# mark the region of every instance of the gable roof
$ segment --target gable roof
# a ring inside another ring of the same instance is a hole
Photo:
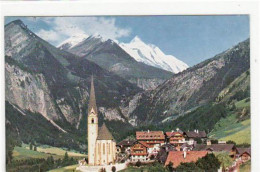
[[[163,140],[165,139],[165,135],[164,135],[163,131],[136,131],[136,139],[139,140]]]
[[[126,139],[124,140],[123,140],[116,145],[118,146],[130,146],[137,140],[132,140]]]
[[[165,163],[165,165],[168,165],[171,161],[173,164],[174,168],[175,168],[181,164],[181,163],[196,162],[198,159],[203,157],[207,155],[207,151],[188,151],[186,152],[186,156],[184,159],[184,152],[182,151],[170,151],[168,155],[167,159]]]
[[[187,135],[187,137],[192,138],[206,138],[207,136],[206,132],[204,131],[197,131],[199,132],[191,131],[187,131],[189,132],[185,132],[183,133]]]
[[[92,74],[91,81],[91,87],[89,101],[88,110],[88,114],[90,114],[92,107],[93,109],[97,114],[97,112],[96,100],[95,96],[94,81],[93,76]]]
[[[237,150],[239,154],[239,156],[240,156],[245,153],[248,153],[251,157],[251,148],[237,148]]]
[[[166,136],[169,138],[175,136],[175,135],[179,135],[183,136],[183,134],[182,133],[178,131],[179,132],[166,132]]]
[[[112,135],[109,131],[104,122],[103,125],[99,128],[98,133],[97,140],[114,140],[113,136]]]
[[[210,150],[214,152],[219,152],[224,151],[229,152],[234,148],[234,144],[213,144],[209,145],[203,144],[196,144],[193,150],[198,151]]]

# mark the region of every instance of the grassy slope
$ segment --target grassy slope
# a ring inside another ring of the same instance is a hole
[[[61,159],[63,158],[66,151],[60,148],[54,147],[37,147],[37,151],[29,150],[29,147],[25,145],[26,146],[20,147],[15,147],[14,152],[13,150],[13,155],[15,160],[19,160],[33,158],[48,158],[49,156],[53,156],[54,159]],[[87,156],[86,155],[69,151],[67,151],[69,156],[70,157],[82,158]]]
[[[78,166],[78,164],[74,165],[73,165],[60,168],[51,170],[48,172],[71,172],[75,171]]]
[[[15,147],[13,152],[14,160],[22,160],[32,158],[46,158],[50,156],[51,156],[51,154],[42,153],[37,151],[29,150],[25,148],[21,147]],[[56,155],[52,155],[55,158],[53,159],[57,159],[62,158],[62,156]]]
[[[38,147],[37,146],[37,151],[40,152],[48,154],[52,153],[50,154],[52,154],[64,156],[65,152],[69,153],[68,154],[68,156],[73,157],[86,157],[87,155],[71,151],[68,151],[61,148],[49,146],[47,145],[43,145]],[[25,145],[25,148],[28,149],[29,149],[29,145]]]
[[[214,138],[222,140],[232,140],[236,142],[237,144],[248,143],[250,144],[251,142],[251,120],[249,119],[247,119],[243,121],[238,121],[237,116],[234,112],[227,117],[221,119],[215,126],[212,132],[209,134],[211,138]],[[235,103],[236,108],[239,110],[243,109],[244,108],[248,108],[250,105],[250,101],[248,102],[245,101],[245,99]]]

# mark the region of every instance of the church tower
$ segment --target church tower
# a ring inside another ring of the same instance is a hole
[[[91,165],[95,165],[96,159],[95,151],[96,141],[98,134],[98,113],[96,103],[95,93],[94,86],[93,76],[92,75],[91,82],[91,88],[89,100],[88,113],[88,164]]]

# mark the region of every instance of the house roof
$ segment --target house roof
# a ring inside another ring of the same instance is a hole
[[[124,140],[123,140],[116,145],[118,146],[130,146],[137,140],[132,140],[126,139]]]
[[[165,135],[164,135],[163,131],[137,131],[136,134],[136,139],[139,140],[160,140],[165,139]]]
[[[146,147],[148,148],[152,148],[153,146],[148,144],[144,141],[137,141]]]
[[[219,152],[224,151],[228,152],[232,150],[234,148],[234,144],[213,144],[209,145],[203,144],[196,144],[193,150],[197,151],[212,150],[214,152]]]
[[[248,153],[251,157],[251,148],[237,148],[237,150],[239,154],[239,156],[240,156],[245,153]]]
[[[207,155],[207,151],[187,151],[186,154],[187,152],[185,159],[184,156],[184,152],[182,151],[173,151],[169,152],[167,159],[165,163],[165,165],[168,165],[171,161],[173,164],[174,168],[175,168],[181,164],[181,163],[196,162],[198,159],[203,157]]]
[[[185,132],[183,133],[187,135],[187,137],[192,138],[206,138],[207,136],[206,132],[204,131],[197,131],[199,132],[191,131],[187,131],[189,132]]]
[[[180,136],[184,135],[180,132],[166,132],[166,135],[168,138],[171,137],[178,135],[182,135]]]
[[[104,122],[103,125],[99,128],[98,133],[97,140],[114,140],[113,136],[112,135],[109,131]]]

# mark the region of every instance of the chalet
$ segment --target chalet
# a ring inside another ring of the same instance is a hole
[[[121,153],[130,152],[130,148],[132,145],[136,140],[124,139],[126,140],[123,140],[117,144],[116,145],[118,154],[120,151]]]
[[[183,134],[184,133],[182,133],[178,131],[174,132],[174,131],[170,132],[166,132],[167,142],[175,146],[180,146],[184,144],[185,142],[185,138]]]
[[[132,145],[130,149],[131,159],[129,159],[133,162],[141,161],[142,162],[148,161],[148,149],[151,148],[151,145],[148,145],[146,142],[142,141],[135,141]]]
[[[190,145],[192,145],[196,143],[196,139],[202,139],[200,140],[205,141],[207,139],[207,135],[205,131],[201,131],[196,130],[192,131],[183,132],[183,134],[187,143]]]
[[[173,163],[173,167],[175,168],[177,167],[182,163],[196,162],[198,159],[203,157],[207,155],[208,152],[206,151],[172,151],[168,153],[167,160],[166,159],[165,165],[167,165],[171,162]]]
[[[243,162],[245,162],[251,159],[251,148],[237,148],[238,154],[237,153],[237,158]]]
[[[229,153],[230,157],[234,159],[235,159],[237,152],[237,150],[234,144],[213,144],[210,143],[206,144],[196,144],[193,150],[196,151],[208,151],[209,153],[220,152],[225,152]]]
[[[138,141],[142,141],[148,144],[149,145],[150,145],[159,149],[159,147],[165,143],[165,136],[163,132],[164,131],[151,131],[147,130],[149,131],[137,131],[136,134],[136,138]]]

